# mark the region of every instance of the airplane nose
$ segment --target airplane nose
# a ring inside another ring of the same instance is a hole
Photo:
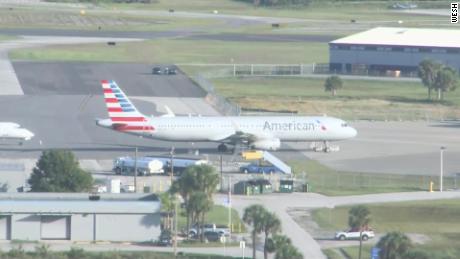
[[[33,138],[35,136],[34,133],[30,132],[32,131],[27,130],[25,131],[26,135],[25,133],[26,137],[25,140],[29,140]]]

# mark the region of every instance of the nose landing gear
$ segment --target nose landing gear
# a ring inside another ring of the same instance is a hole
[[[316,152],[322,152],[326,153],[335,152],[340,150],[340,148],[339,146],[335,146],[329,145],[328,141],[323,141],[322,144],[318,145],[317,146],[317,142],[312,143],[311,148]]]

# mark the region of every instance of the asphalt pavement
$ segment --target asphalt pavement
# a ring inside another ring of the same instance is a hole
[[[189,30],[155,31],[124,31],[96,30],[83,30],[69,29],[65,30],[59,29],[50,29],[38,28],[34,29],[22,28],[0,28],[0,34],[16,36],[46,36],[69,37],[87,37],[110,38],[127,38],[150,39],[172,38],[176,38],[194,40],[209,40],[232,41],[255,42],[320,42],[327,43],[338,38],[334,35],[327,35],[277,34],[255,34],[233,33],[205,33],[201,31]]]
[[[171,65],[165,64],[110,63],[78,62],[20,62],[13,62],[14,69],[18,75],[19,81],[26,95],[102,95],[102,89],[100,83],[101,80],[115,80],[118,84],[128,96],[182,97],[203,98],[207,93],[198,86],[179,70],[176,75],[152,75],[152,68],[156,66],[166,67]]]
[[[439,175],[440,169],[440,146],[446,147],[443,156],[444,174],[452,176],[460,172],[460,139],[458,135],[460,127],[460,121],[395,121],[389,122],[379,121],[358,121],[348,123],[357,129],[358,133],[356,138],[331,144],[340,146],[340,151],[325,154],[308,151],[302,152],[308,157],[317,160],[334,169],[344,171],[405,174],[422,175]],[[301,147],[301,144],[293,144],[292,147]]]

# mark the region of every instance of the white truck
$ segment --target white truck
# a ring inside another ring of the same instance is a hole
[[[203,227],[203,233],[208,232],[215,232],[220,234],[221,235],[228,236],[230,235],[230,231],[228,227],[224,225],[208,224],[204,224]],[[196,225],[189,230],[189,236],[192,237],[196,237],[196,236],[198,233],[198,226]]]
[[[360,231],[358,230],[350,229],[348,230],[335,232],[335,239],[340,240],[344,240],[355,239],[359,240],[360,238]],[[374,231],[371,229],[366,229],[362,231],[361,237],[363,241],[367,241],[370,238],[374,238],[375,236]]]
[[[137,175],[143,175],[160,174],[164,173],[164,164],[161,160],[150,157],[139,157],[137,160]],[[127,157],[120,157],[116,158],[113,162],[113,171],[117,174],[121,175],[122,174],[133,174],[135,167],[135,158],[126,156]]]

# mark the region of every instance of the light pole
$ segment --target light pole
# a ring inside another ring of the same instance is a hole
[[[137,166],[138,160],[137,162],[138,158],[137,160],[138,154],[138,148],[136,144],[135,150],[135,154],[134,169],[134,193],[137,193],[137,170],[138,170]]]
[[[441,193],[442,191],[443,193],[443,155],[444,151],[446,148],[447,147],[441,146],[440,149],[440,188],[439,188]]]
[[[232,219],[231,215],[232,209],[231,211],[232,207],[231,190],[231,177],[229,174],[228,181],[228,221],[229,233],[229,237],[231,240],[232,230]]]
[[[173,250],[175,258],[177,258],[177,230],[178,226],[177,222],[178,222],[177,216],[178,208],[178,200],[177,195],[174,200],[174,228],[173,245]]]
[[[175,147],[173,146],[171,147],[170,156],[170,176],[171,186],[173,181],[174,166],[173,161],[174,163],[173,159],[174,161]]]
[[[220,178],[221,176],[220,183],[220,191],[223,192],[223,169],[222,165],[223,161],[223,157],[224,156],[220,155]]]

